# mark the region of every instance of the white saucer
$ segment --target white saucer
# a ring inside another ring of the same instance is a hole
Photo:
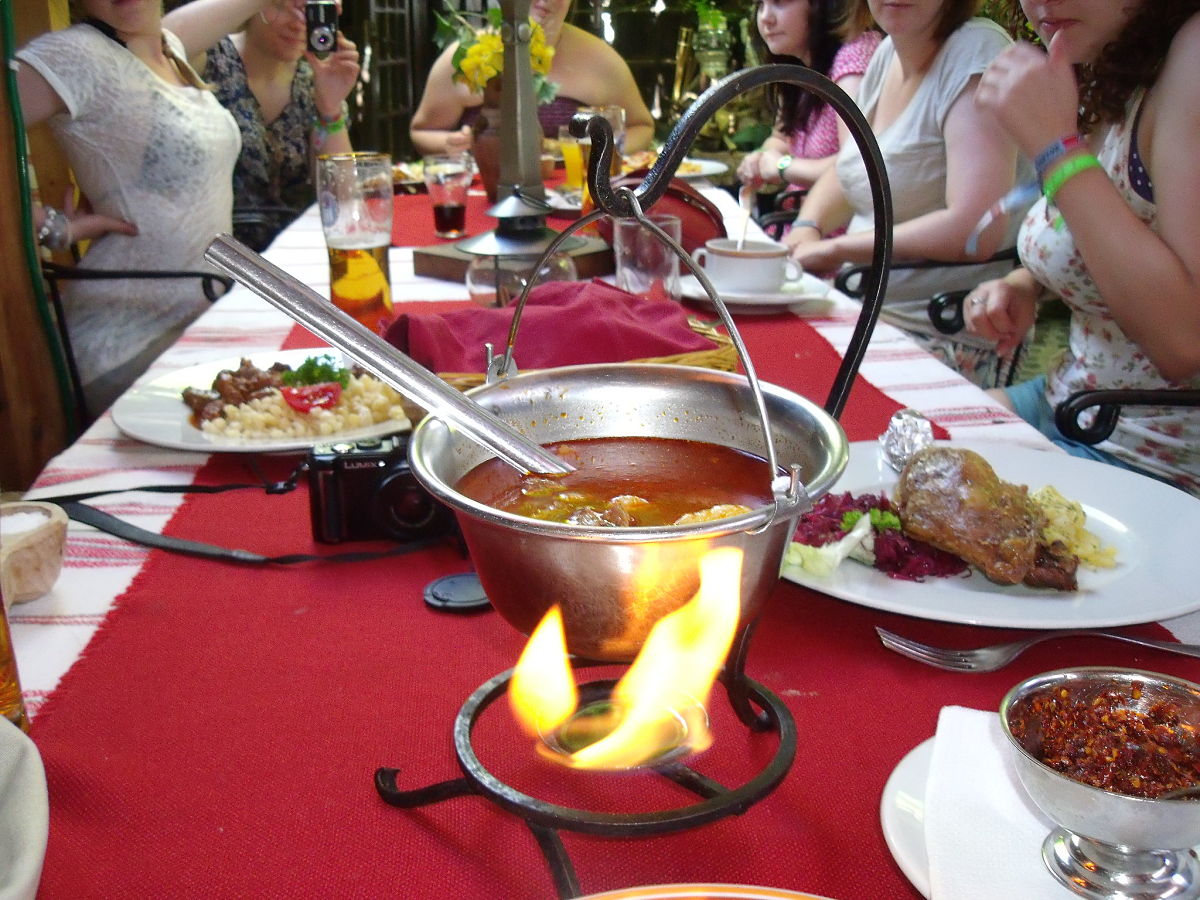
[[[930,872],[924,828],[925,789],[928,781],[934,746],[934,738],[929,738],[910,751],[897,765],[887,780],[881,796],[880,813],[882,829],[887,845],[902,872],[924,897],[930,897]]]
[[[831,311],[835,303],[830,294],[830,286],[821,279],[806,273],[797,280],[786,282],[779,291],[769,293],[720,290],[720,297],[732,311],[743,314],[770,314],[787,310],[813,315]],[[681,277],[681,294],[686,298],[699,301],[712,305],[707,293],[696,277],[689,274]]]
[[[0,717],[0,827],[0,851],[0,897],[22,900],[34,897],[39,883],[47,844],[49,820],[47,785],[42,761],[34,742],[14,725]]]

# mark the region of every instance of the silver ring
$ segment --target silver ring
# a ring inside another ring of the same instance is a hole
[[[977,295],[969,298],[969,304],[972,306],[978,306],[986,302],[984,297]]]

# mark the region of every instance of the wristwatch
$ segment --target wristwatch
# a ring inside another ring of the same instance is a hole
[[[786,181],[785,174],[788,168],[794,160],[793,156],[789,154],[785,154],[777,161],[777,170],[781,178]]]

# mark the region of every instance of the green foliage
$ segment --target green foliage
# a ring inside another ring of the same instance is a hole
[[[327,356],[310,357],[294,370],[283,372],[280,377],[284,384],[290,386],[313,385],[331,382],[335,382],[344,387],[348,386],[350,373],[348,369],[341,367],[333,357]]]

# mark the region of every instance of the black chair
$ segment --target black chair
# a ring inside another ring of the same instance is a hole
[[[48,261],[43,261],[42,274],[48,288],[59,340],[68,372],[79,431],[83,430],[96,418],[88,408],[66,324],[60,286],[61,281],[128,279],[145,280],[172,279],[199,279],[204,296],[212,303],[233,287],[233,278],[212,272],[180,270],[149,271],[145,270],[106,270],[90,269]]]
[[[758,194],[759,198],[767,197],[771,199],[770,208],[761,212],[756,218],[756,222],[769,237],[776,241],[781,241],[787,227],[795,220],[807,191],[803,189],[780,191],[772,195]]]
[[[929,317],[934,327],[942,334],[952,336],[964,329],[963,304],[972,289],[958,289],[952,291],[940,292],[932,296],[929,302]],[[890,270],[958,269],[991,265],[998,262],[1010,262],[1015,266],[1018,261],[1017,248],[1007,247],[985,259],[968,261],[950,261],[922,260],[894,262]],[[863,263],[846,267],[839,271],[835,279],[835,288],[853,299],[861,299],[864,277],[869,267]],[[1011,384],[1019,367],[1020,359],[1024,349],[1023,345],[1016,349],[1004,372],[1003,382],[1005,386]]]
[[[233,234],[240,241],[257,252],[265,250],[279,233],[299,216],[301,212],[285,206],[269,206],[241,207],[235,206],[232,216]]]

